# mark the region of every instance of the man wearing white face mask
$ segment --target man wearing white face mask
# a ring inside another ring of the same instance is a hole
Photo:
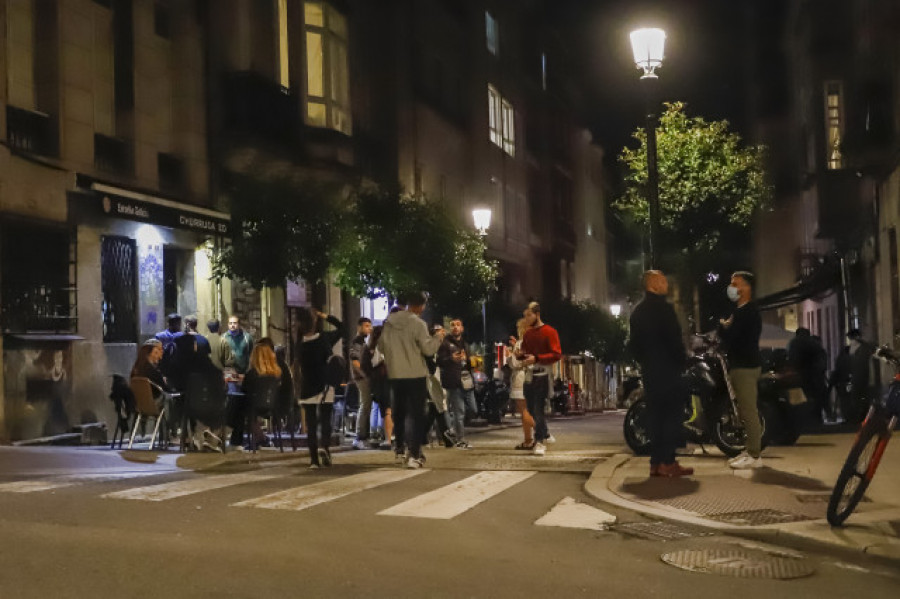
[[[720,321],[721,326],[720,331],[728,351],[729,367],[729,376],[735,393],[738,410],[746,432],[746,450],[728,463],[735,470],[762,467],[761,452],[761,437],[762,431],[759,419],[757,404],[758,391],[757,386],[760,373],[759,339],[761,334],[762,324],[758,308],[752,298],[754,278],[752,273],[745,271],[738,271],[733,274],[727,292],[729,299],[738,305],[729,318]]]

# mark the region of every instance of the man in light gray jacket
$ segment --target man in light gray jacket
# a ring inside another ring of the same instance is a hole
[[[441,330],[430,336],[426,324],[420,317],[428,300],[424,292],[414,292],[400,298],[400,303],[406,305],[407,309],[393,313],[385,320],[383,332],[378,342],[378,348],[384,356],[390,386],[393,397],[392,406],[396,441],[395,450],[402,458],[404,445],[408,448],[407,468],[422,468],[424,461],[420,446],[424,435],[425,404],[428,393],[426,378],[429,373],[424,357],[436,354],[445,333]]]

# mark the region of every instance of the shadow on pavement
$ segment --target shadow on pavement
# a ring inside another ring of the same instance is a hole
[[[802,476],[773,469],[768,467],[764,467],[753,471],[749,480],[755,483],[778,486],[796,490],[811,491],[830,491],[832,488],[816,478]]]
[[[622,485],[621,490],[630,494],[637,498],[652,501],[668,499],[692,494],[699,489],[699,482],[689,478],[679,478],[649,477],[645,479],[627,479]]]

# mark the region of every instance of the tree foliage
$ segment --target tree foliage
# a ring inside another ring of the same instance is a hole
[[[496,288],[497,264],[484,258],[485,244],[475,233],[460,225],[450,216],[442,204],[405,196],[400,191],[369,186],[357,189],[349,216],[351,233],[342,239],[335,264],[338,285],[354,295],[373,297],[382,294],[396,296],[406,291],[425,290],[430,292],[433,303],[445,312],[466,311],[474,304],[486,298]]]
[[[614,317],[606,309],[587,301],[563,300],[543,308],[548,318],[559,333],[562,348],[565,354],[577,354],[588,352],[598,359],[608,363],[620,360],[623,356],[627,334],[624,321]]]
[[[231,177],[227,191],[235,233],[230,243],[213,256],[213,276],[217,278],[235,278],[247,281],[256,289],[265,286],[280,287],[288,280],[302,279],[316,284],[324,279],[333,260],[336,243],[345,233],[347,202],[343,199],[341,184],[311,179],[300,180],[285,173],[265,179],[243,174],[236,174]]]
[[[685,254],[697,253],[710,255],[720,250],[735,235],[742,237],[749,227],[754,212],[767,206],[773,192],[765,177],[763,146],[746,146],[736,133],[731,132],[727,121],[707,121],[700,117],[689,117],[685,112],[685,105],[681,102],[668,104],[659,121],[657,133],[659,184],[660,223],[668,245],[675,245]],[[649,222],[647,192],[646,131],[639,129],[632,134],[639,147],[623,149],[618,160],[625,169],[626,191],[613,205],[642,226]]]

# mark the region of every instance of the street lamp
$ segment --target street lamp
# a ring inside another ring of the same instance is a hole
[[[477,208],[472,211],[473,218],[475,227],[479,234],[483,238],[487,236],[491,224],[492,212],[491,208]],[[486,313],[486,300],[482,299],[482,306],[483,341],[485,349],[485,355],[487,355],[487,336]]]
[[[620,317],[621,311],[621,305],[619,304],[613,304],[611,305],[610,306],[610,311],[612,315],[616,318]]]
[[[648,193],[650,227],[649,245],[650,255],[650,268],[657,268],[660,220],[659,207],[659,190],[658,173],[655,105],[651,87],[647,94],[647,112],[646,123],[647,145]],[[647,85],[652,85],[658,78],[655,71],[662,65],[666,35],[662,29],[654,28],[643,28],[631,32],[630,37],[636,66],[644,72],[640,79],[647,81]]]

